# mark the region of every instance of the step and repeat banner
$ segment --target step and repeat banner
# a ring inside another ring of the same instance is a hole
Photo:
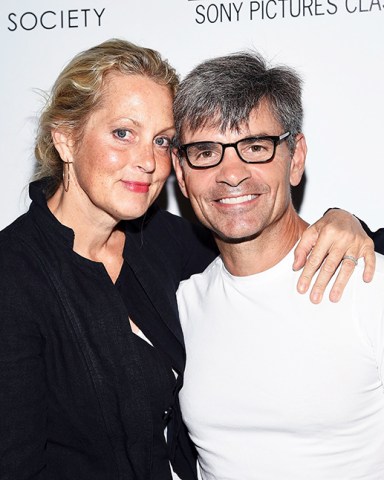
[[[28,208],[27,186],[34,169],[33,148],[37,117],[44,103],[44,92],[49,90],[59,72],[71,57],[78,52],[112,37],[123,38],[160,51],[176,68],[182,76],[203,59],[250,48],[258,50],[273,63],[287,64],[297,69],[304,79],[305,131],[309,148],[304,186],[301,190],[301,216],[311,223],[330,206],[344,207],[365,220],[374,229],[384,225],[384,196],[383,192],[384,156],[384,0],[263,0],[225,1],[203,0],[102,0],[68,2],[63,0],[30,2],[5,0],[0,4],[1,66],[0,113],[1,117],[0,200],[0,228],[4,227]],[[171,176],[163,202],[169,210],[180,213],[174,181]]]

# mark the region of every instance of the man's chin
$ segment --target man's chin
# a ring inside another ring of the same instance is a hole
[[[216,240],[230,244],[239,244],[251,241],[258,237],[260,234],[259,230],[258,232],[252,234],[244,235],[239,234],[227,235],[222,232],[213,232],[214,236]]]

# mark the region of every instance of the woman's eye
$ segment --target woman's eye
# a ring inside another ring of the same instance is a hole
[[[169,148],[171,142],[169,138],[165,137],[156,137],[154,141],[154,142],[157,146],[165,148]]]
[[[127,139],[131,134],[131,132],[129,130],[125,129],[115,129],[113,132],[114,135],[119,139]]]

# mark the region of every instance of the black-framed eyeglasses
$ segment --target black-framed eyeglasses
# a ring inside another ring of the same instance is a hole
[[[226,148],[230,147],[234,147],[239,157],[243,162],[251,164],[260,164],[272,161],[275,155],[276,148],[279,144],[287,139],[291,134],[289,131],[279,136],[259,136],[247,137],[233,143],[226,143],[206,141],[192,143],[181,145],[178,149],[179,157],[186,159],[191,168],[200,169],[206,169],[214,167],[220,164],[223,159]]]

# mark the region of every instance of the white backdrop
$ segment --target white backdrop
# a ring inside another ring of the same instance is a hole
[[[206,58],[254,47],[275,63],[285,63],[296,68],[304,77],[305,129],[309,150],[307,161],[305,195],[300,214],[308,221],[314,221],[328,206],[339,206],[347,209],[364,219],[375,229],[384,225],[383,202],[384,140],[382,115],[384,111],[384,2],[379,0],[260,0],[256,1],[174,0],[102,0],[68,2],[63,0],[16,1],[3,0],[0,6],[0,32],[2,49],[0,103],[1,107],[0,229],[29,207],[26,189],[34,165],[33,148],[36,118],[42,105],[41,90],[49,90],[59,72],[68,60],[79,51],[112,37],[120,37],[158,50],[184,75],[197,63]],[[174,211],[176,207],[171,199],[169,209]]]

